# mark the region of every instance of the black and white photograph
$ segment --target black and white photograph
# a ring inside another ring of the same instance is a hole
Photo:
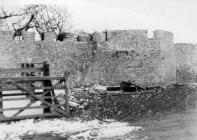
[[[0,0],[0,140],[197,140],[197,0],[192,0],[69,0]]]

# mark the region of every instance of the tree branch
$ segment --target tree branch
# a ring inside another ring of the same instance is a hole
[[[34,18],[34,14],[32,14],[29,20],[23,27],[16,29],[14,29],[15,31],[13,35],[13,38],[19,35],[21,35],[21,31],[23,30],[27,30],[26,31],[31,27],[30,24],[33,20]]]

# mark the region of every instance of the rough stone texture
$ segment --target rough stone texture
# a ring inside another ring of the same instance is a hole
[[[196,82],[197,68],[197,45],[193,44],[179,43],[177,44],[175,44],[176,50],[176,65],[177,71],[176,73],[177,81],[181,83],[194,83]]]
[[[28,42],[31,42],[35,40],[35,32],[22,32],[23,39],[22,37],[22,39]]]
[[[142,37],[146,39],[147,37],[147,30],[114,30],[112,31],[107,31],[107,40],[109,41],[114,40],[112,41],[116,41],[120,42],[119,41],[123,42],[127,41],[125,42],[130,41],[135,41],[135,39],[139,38],[137,37]]]
[[[142,68],[142,61],[140,57],[137,53],[133,51],[118,50],[114,50],[112,51],[103,51],[97,52],[97,53],[94,60],[94,64],[89,70],[88,75],[86,78],[86,82],[91,81],[91,83],[95,83],[99,82],[100,84],[111,85],[117,85],[117,83],[119,83],[123,80],[135,79],[140,76],[140,72]]]
[[[153,32],[153,37],[158,40],[158,39],[167,40],[173,40],[173,34],[171,32],[159,30],[157,30]]]
[[[153,39],[147,39],[147,31],[139,31],[139,33],[136,31],[112,31],[112,36],[117,39],[110,38],[108,42],[99,42],[98,46],[98,50],[95,59],[94,65],[89,71],[88,77],[86,77],[86,81],[91,81],[92,79],[94,83],[99,81],[101,85],[103,83],[113,85],[119,83],[124,80],[135,80],[139,84],[147,86],[148,85],[154,85],[171,83],[176,81],[175,55],[175,51],[173,43],[172,33],[167,32],[163,31],[155,32],[153,33],[155,34]]]
[[[97,42],[106,41],[106,34],[103,32],[95,32],[91,35],[93,36],[93,41],[99,41]]]
[[[136,81],[136,83],[147,86],[175,82],[176,78],[175,59],[175,49],[174,49],[172,33],[164,31],[155,31],[153,39],[147,39],[147,30],[121,30],[119,31],[107,31],[107,33],[99,33],[97,37],[93,36],[93,41],[86,42],[68,41],[54,41],[54,36],[50,33],[46,33],[44,41],[32,41],[32,33],[23,33],[24,40],[20,41],[12,40],[12,34],[9,32],[5,32],[1,31],[0,38],[0,68],[10,67],[9,68],[17,67],[17,63],[26,62],[40,62],[47,61],[51,67],[51,76],[62,75],[65,70],[70,72],[69,82],[71,86],[89,85],[96,83],[107,85],[117,85],[122,81],[131,79]]]
[[[86,33],[87,34],[84,33],[77,36],[77,41],[80,42],[87,42],[91,41],[91,35]]]
[[[55,36],[54,33],[50,32],[46,32],[48,33],[45,33],[44,38],[45,41],[54,41],[55,40]]]
[[[176,68],[175,64],[176,64],[175,50],[173,42],[173,34],[169,32],[163,31],[155,31],[154,34],[155,39],[157,43],[157,47],[159,47],[160,51],[159,50],[160,56],[160,57],[161,58],[157,58],[157,62],[158,60],[160,61],[157,66],[156,64],[157,69],[156,72],[158,72],[158,76],[160,79],[159,81],[162,83],[169,83],[176,80]]]
[[[66,33],[66,35],[63,39],[64,42],[70,42],[77,41],[77,35],[73,33]]]
[[[0,29],[0,37],[1,41],[11,41],[12,39],[13,33],[10,31],[1,31]]]
[[[119,49],[121,50],[123,49],[127,50],[142,51],[145,45],[147,38],[147,31],[145,30],[117,30],[113,31],[107,31],[107,39],[109,43],[109,46],[114,49],[119,50]]]

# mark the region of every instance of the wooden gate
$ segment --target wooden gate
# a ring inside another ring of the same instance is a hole
[[[13,120],[40,117],[53,116],[58,117],[69,116],[68,94],[67,81],[67,76],[66,72],[63,77],[52,77],[48,74],[50,73],[49,68],[49,64],[45,63],[36,63],[20,64],[20,68],[10,69],[0,69],[0,73],[6,77],[0,77],[0,121]],[[30,102],[21,107],[15,107],[14,103],[12,107],[7,108],[2,105],[6,101],[14,102],[12,101],[18,101],[27,100]],[[44,111],[40,114],[35,114],[21,115],[22,112],[29,109],[37,109],[40,108]],[[5,116],[3,111],[12,111],[15,110],[16,112],[10,116]],[[55,89],[57,89],[66,94],[55,95]],[[32,106],[35,102],[40,102],[40,105]],[[59,99],[64,102],[61,105]]]

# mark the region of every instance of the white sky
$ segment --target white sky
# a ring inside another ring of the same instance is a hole
[[[20,5],[33,3],[52,4],[57,4],[66,5],[71,13],[72,21],[76,29],[81,29],[88,32],[97,31],[101,31],[107,29],[111,30],[116,29],[147,29],[151,37],[153,30],[165,30],[170,31],[174,33],[174,42],[197,43],[197,0],[0,0],[4,6],[7,5],[14,5],[18,4]]]

